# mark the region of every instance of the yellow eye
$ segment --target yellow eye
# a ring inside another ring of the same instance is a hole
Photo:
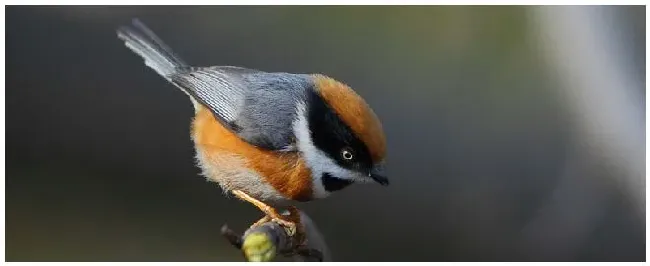
[[[341,154],[342,158],[346,160],[352,160],[354,157],[352,150],[348,148],[344,148],[343,150],[342,148]]]

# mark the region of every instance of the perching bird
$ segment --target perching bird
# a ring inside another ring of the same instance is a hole
[[[380,172],[386,156],[386,143],[381,123],[373,111],[363,99],[348,86],[329,77],[318,74],[299,74],[268,72],[240,67],[228,66],[193,67],[174,54],[170,48],[139,20],[134,19],[131,25],[117,29],[119,39],[123,40],[126,46],[144,59],[146,65],[187,94],[194,106],[195,114],[191,126],[191,137],[194,143],[198,165],[207,179],[219,184],[223,190],[253,204],[266,214],[257,224],[272,220],[285,227],[291,234],[302,231],[297,210],[291,202],[304,202],[325,197],[354,183],[377,182],[386,186],[389,180]],[[289,217],[279,214],[278,207],[287,207],[290,212]]]

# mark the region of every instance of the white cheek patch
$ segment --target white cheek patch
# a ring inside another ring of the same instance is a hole
[[[339,178],[358,181],[365,179],[360,177],[358,173],[345,169],[337,165],[335,161],[329,157],[315,146],[312,141],[306,114],[306,108],[304,103],[299,103],[297,106],[297,118],[293,123],[293,128],[297,141],[297,148],[303,155],[312,173],[313,196],[317,198],[323,198],[328,196],[330,192],[326,191],[322,183],[321,178],[323,173],[328,173]]]

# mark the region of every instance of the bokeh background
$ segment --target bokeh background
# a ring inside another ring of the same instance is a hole
[[[24,7],[6,6],[6,260],[11,261],[240,261],[243,257],[220,236],[219,227],[225,223],[240,231],[262,215],[250,205],[224,197],[217,185],[199,178],[188,133],[192,107],[185,95],[156,75],[116,38],[115,29],[136,16],[149,25],[180,55],[194,65],[238,65],[270,71],[324,73],[348,83],[367,99],[383,122],[388,139],[390,187],[355,186],[324,200],[300,205],[318,224],[337,261],[645,261],[645,6],[632,7],[386,6],[162,7],[146,6],[116,7]]]

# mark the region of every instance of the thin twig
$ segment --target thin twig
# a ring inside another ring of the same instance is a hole
[[[274,222],[270,221],[248,229],[243,234],[239,234],[230,229],[227,225],[223,225],[221,229],[221,233],[231,245],[240,250],[248,261],[268,261],[272,260],[278,255],[292,258],[295,261],[307,261],[314,262],[331,261],[328,249],[320,232],[311,219],[304,212],[300,212],[301,220],[305,228],[306,236],[306,241],[301,246],[295,235],[290,237],[282,226]],[[244,244],[248,241],[248,245]]]

